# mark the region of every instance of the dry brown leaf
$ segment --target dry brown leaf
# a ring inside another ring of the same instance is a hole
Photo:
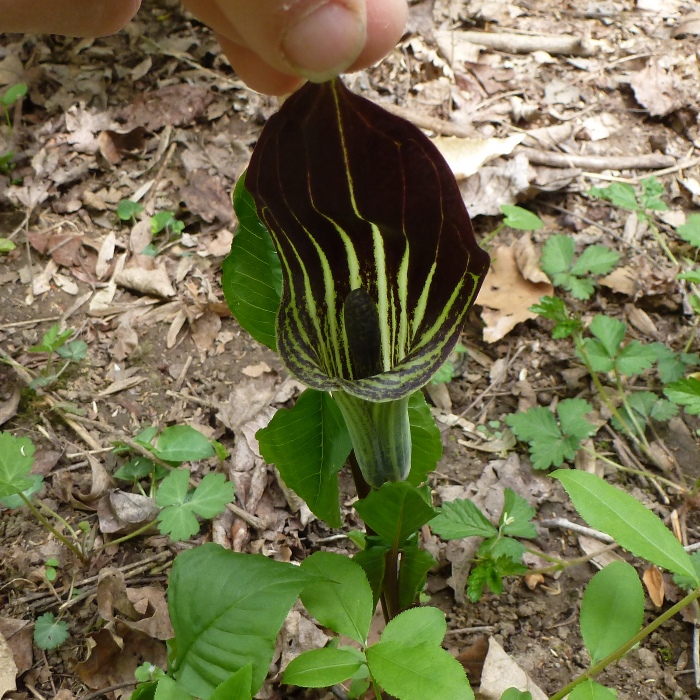
[[[104,130],[98,136],[97,140],[100,152],[110,164],[115,165],[119,164],[125,154],[131,151],[137,151],[144,148],[148,131],[141,126],[139,126],[129,131],[123,133],[110,130]]]
[[[655,62],[650,62],[647,67],[633,75],[630,82],[635,98],[640,105],[647,109],[650,115],[656,117],[663,117],[679,109],[685,105],[686,99],[680,79],[673,71],[667,71]]]
[[[187,320],[187,314],[184,309],[179,309],[173,318],[169,327],[166,337],[166,347],[169,349],[173,348],[177,342],[178,335]]]
[[[233,211],[231,198],[224,185],[221,177],[216,175],[209,175],[204,169],[197,169],[192,173],[188,185],[182,189],[180,194],[190,212],[200,217],[208,223],[218,222],[223,225],[229,224],[233,218]]]
[[[549,284],[550,280],[540,267],[540,254],[533,244],[530,233],[525,233],[512,246],[518,268],[525,279],[536,284],[540,283]]]
[[[665,596],[665,585],[663,576],[658,567],[652,564],[649,568],[645,569],[642,579],[646,587],[652,602],[658,607],[662,607]]]
[[[19,387],[13,383],[0,388],[0,417],[0,426],[15,416],[20,402],[21,394]]]
[[[191,324],[192,337],[202,359],[206,357],[207,352],[213,348],[215,339],[221,328],[222,322],[220,317],[215,312],[209,311],[203,314]]]
[[[108,273],[111,266],[111,262],[114,256],[116,241],[116,236],[114,232],[110,231],[101,244],[97,259],[95,266],[95,272],[98,279],[103,279]]]
[[[156,264],[152,259],[145,256],[137,256],[140,260],[131,266],[124,269],[114,277],[117,285],[131,289],[144,294],[167,298],[175,295],[175,291],[170,280],[168,273],[164,266]],[[144,257],[151,262],[144,262]]]
[[[241,371],[246,376],[253,378],[257,378],[263,375],[263,374],[272,372],[272,370],[266,362],[262,361],[252,365],[245,366]]]
[[[489,646],[488,639],[485,635],[479,635],[475,641],[464,649],[456,658],[463,666],[471,684],[476,684],[480,683],[484,662],[486,658]]]
[[[470,215],[474,217],[481,215],[494,216],[502,216],[500,205],[505,204],[516,204],[520,195],[528,190],[530,186],[530,175],[528,159],[520,154],[509,160],[499,161],[495,164],[482,167],[476,174],[459,183],[461,193]]]
[[[476,303],[483,306],[482,317],[486,325],[483,332],[484,341],[492,343],[502,339],[519,323],[537,317],[528,308],[537,303],[542,296],[554,294],[551,283],[533,283],[524,278],[518,267],[513,248],[502,246],[494,250],[492,257],[492,263]]]
[[[432,139],[433,143],[441,153],[452,170],[456,179],[462,180],[478,172],[485,163],[499,156],[510,154],[517,145],[523,141],[525,134],[517,133],[502,139],[497,138],[483,139],[439,136]]]
[[[583,535],[578,535],[578,541],[579,545],[584,554],[589,555],[599,552],[601,552],[590,560],[598,569],[602,569],[609,564],[615,561],[623,561],[622,557],[613,550],[602,552],[601,551],[607,546],[605,542],[601,542],[600,540]]]
[[[624,294],[630,296],[635,296],[637,289],[637,271],[631,266],[623,266],[615,269],[613,272],[606,276],[598,279],[599,284],[610,289],[614,292]]]
[[[521,691],[531,693],[533,700],[546,700],[547,696],[530,678],[527,674],[492,636],[489,640],[489,647],[483,666],[480,689],[480,695],[487,700],[499,700],[504,692],[510,687],[514,687]]]
[[[216,234],[216,237],[207,244],[206,249],[208,254],[218,257],[225,256],[229,254],[234,237],[232,232],[226,229],[223,229]]]
[[[219,403],[217,417],[226,427],[235,432],[245,423],[255,418],[271,401],[276,394],[275,377],[264,375],[259,378],[244,380],[236,384],[227,401]]]
[[[125,118],[127,128],[133,128],[141,126],[150,131],[155,131],[167,125],[174,126],[190,126],[203,115],[206,108],[215,98],[209,87],[194,85],[187,83],[173,84],[154,91],[139,95],[133,103],[121,111],[121,116]]]
[[[2,634],[0,634],[0,699],[8,692],[16,690],[16,679],[18,670],[14,660],[12,650]]]
[[[524,579],[525,583],[528,589],[532,591],[536,589],[538,585],[543,584],[545,580],[543,575],[539,573],[535,574],[525,574]]]
[[[304,652],[313,649],[317,649],[325,646],[330,638],[313,623],[293,608],[288,615],[281,629],[277,648],[281,649],[280,667],[281,671],[295,658]]]
[[[19,677],[31,668],[33,664],[33,623],[26,620],[20,620],[12,618],[0,618],[0,634],[5,639],[11,650],[14,661],[17,668],[17,677]]]
[[[97,509],[98,519],[101,532],[108,534],[132,531],[155,519],[159,511],[153,499],[143,495],[116,490],[112,490],[100,499]]]

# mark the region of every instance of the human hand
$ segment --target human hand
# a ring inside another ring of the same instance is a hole
[[[222,48],[237,74],[253,89],[268,94],[283,94],[293,91],[306,79],[317,81],[327,80],[343,72],[361,69],[376,62],[392,49],[400,38],[407,18],[406,0],[256,0],[183,0],[185,7],[213,29]]]

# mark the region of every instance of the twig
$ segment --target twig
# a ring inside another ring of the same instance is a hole
[[[542,50],[550,54],[563,54],[579,56],[591,56],[595,51],[593,44],[584,38],[558,35],[529,35],[508,33],[469,31],[460,31],[459,35],[461,40],[507,53],[531,53],[535,51]]]
[[[137,685],[137,681],[133,681],[123,682],[119,684],[112,685],[100,690],[95,691],[86,695],[82,696],[79,700],[96,700],[96,699],[104,696],[113,691]]]
[[[52,317],[47,317],[15,322],[0,325],[0,330],[5,330],[13,328],[17,328],[36,325],[45,322],[54,322],[60,320],[62,316],[50,316]]]
[[[465,627],[464,628],[448,629],[445,634],[445,636],[451,635],[462,634],[467,634],[483,632],[489,632],[494,630],[496,626],[486,625],[481,626]]]
[[[590,171],[605,170],[632,170],[636,169],[653,170],[662,168],[675,167],[677,163],[673,157],[657,153],[628,156],[606,156],[558,153],[541,151],[521,145],[515,148],[514,153],[524,154],[531,163],[551,167],[578,168]]]
[[[614,539],[606,534],[591,528],[577,524],[564,518],[554,518],[538,521],[537,524],[547,528],[556,528],[567,529],[590,537],[606,543],[614,543]]]

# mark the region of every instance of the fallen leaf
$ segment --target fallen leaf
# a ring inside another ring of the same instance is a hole
[[[206,312],[191,324],[192,337],[202,359],[206,357],[207,352],[213,348],[214,342],[221,327],[222,323],[221,318],[213,311]]]
[[[588,118],[583,121],[583,126],[590,141],[597,141],[606,139],[616,132],[621,129],[621,125],[618,119],[613,115],[607,112],[594,116]]]
[[[269,365],[265,362],[260,362],[255,364],[244,367],[241,371],[246,376],[253,378],[257,378],[263,375],[263,374],[273,372]]]
[[[278,639],[277,648],[281,650],[280,669],[284,669],[291,661],[305,651],[324,647],[328,642],[330,638],[313,623],[293,608],[288,615],[283,625]]]
[[[117,274],[114,279],[117,285],[131,289],[144,294],[165,298],[171,297],[175,295],[175,291],[170,280],[168,273],[164,266],[153,263],[153,265],[148,267],[144,266],[137,266],[127,267]],[[145,256],[137,256],[142,258]]]
[[[15,384],[9,384],[9,381],[0,391],[0,398],[7,397],[0,401],[0,426],[2,425],[12,418],[16,414],[20,402],[21,394],[19,387]]]
[[[183,188],[180,193],[182,198],[190,212],[200,217],[207,223],[217,222],[223,225],[229,224],[233,218],[233,212],[231,198],[223,184],[222,177],[215,175],[209,175],[204,169],[197,169],[192,173],[188,185]]]
[[[143,149],[145,146],[147,131],[143,126],[139,126],[127,132],[118,132],[110,130],[104,130],[98,136],[97,140],[100,152],[110,164],[115,165],[119,164],[126,153]]]
[[[578,535],[578,541],[579,545],[584,554],[589,555],[599,552],[601,553],[597,555],[590,560],[598,569],[602,569],[610,563],[614,561],[621,561],[622,557],[614,551],[608,551],[602,552],[600,551],[606,547],[606,543],[594,538],[589,537],[582,535]]]
[[[652,564],[649,568],[645,569],[642,579],[646,587],[652,602],[658,607],[662,607],[665,596],[665,585],[663,576],[658,567]]]
[[[537,284],[541,283],[550,284],[550,280],[540,267],[540,254],[533,243],[529,232],[520,236],[512,246],[515,259],[518,268],[526,280]]]
[[[154,91],[139,95],[134,102],[121,111],[121,117],[126,119],[126,127],[130,129],[140,126],[150,131],[156,131],[167,125],[174,126],[191,126],[197,119],[203,115],[207,106],[215,99],[210,88],[184,83],[174,85],[170,85]]]
[[[539,573],[535,574],[525,574],[524,579],[525,583],[528,589],[532,591],[536,589],[538,585],[543,584],[545,580],[543,575]]]
[[[217,417],[226,427],[235,432],[241,426],[256,417],[270,402],[276,393],[275,378],[266,374],[256,379],[245,380],[236,384],[227,401],[219,403]]]
[[[0,618],[0,633],[9,646],[17,669],[17,677],[21,677],[25,672],[32,668],[33,662],[33,623],[26,620],[21,620],[13,618]]]
[[[542,296],[554,294],[551,283],[534,283],[525,279],[517,265],[515,251],[510,247],[502,246],[495,249],[492,254],[492,264],[482,288],[475,303],[483,306],[482,319],[486,325],[483,332],[484,340],[491,343],[498,341],[507,335],[517,324],[536,317],[528,308],[537,303]]]
[[[673,71],[667,71],[655,62],[650,62],[647,67],[633,75],[630,80],[630,85],[639,104],[648,110],[650,116],[663,117],[679,109],[685,105],[686,99],[680,79]]]
[[[480,683],[484,664],[487,654],[489,646],[488,639],[485,635],[479,635],[475,641],[464,649],[456,658],[463,666],[472,685]]]
[[[228,229],[223,229],[217,233],[216,237],[207,244],[206,249],[209,254],[218,257],[227,256],[230,252],[233,239],[233,234]]]
[[[155,519],[159,511],[153,499],[143,495],[116,490],[112,490],[101,498],[97,507],[98,520],[101,532],[106,534],[125,533],[132,531]]]
[[[530,678],[527,674],[493,637],[490,637],[487,654],[484,663],[481,676],[480,695],[487,700],[499,700],[504,692],[509,688],[514,687],[523,692],[531,692],[533,700],[546,700],[547,696]]]
[[[114,232],[110,231],[101,244],[95,267],[95,272],[98,279],[103,279],[107,274],[111,265],[110,264],[114,256],[116,241],[116,236]]]
[[[510,154],[516,146],[522,142],[525,137],[525,133],[517,133],[503,139],[495,138],[483,139],[439,136],[432,139],[433,144],[438,148],[452,170],[457,180],[462,180],[478,172],[485,163],[499,156]]]
[[[0,699],[8,692],[16,690],[16,679],[18,670],[14,660],[12,650],[2,634],[0,634]]]

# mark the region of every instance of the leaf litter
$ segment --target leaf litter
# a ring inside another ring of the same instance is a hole
[[[191,424],[207,428],[232,454],[224,463],[246,517],[229,510],[194,535],[242,551],[260,552],[284,560],[303,558],[336,534],[295,506],[259,453],[255,432],[300,391],[284,376],[276,357],[245,336],[224,309],[217,277],[236,225],[227,197],[274,102],[244,89],[221,60],[211,33],[190,24],[175,10],[166,17],[148,3],[126,34],[89,42],[36,38],[36,58],[28,41],[17,36],[0,48],[0,86],[26,82],[30,87],[13,142],[13,181],[0,173],[0,235],[27,244],[0,256],[0,291],[6,304],[0,318],[0,349],[31,374],[41,371],[41,358],[26,352],[54,322],[75,329],[88,346],[88,360],[32,401],[22,400],[22,374],[0,365],[0,413],[5,431],[31,435],[46,485],[40,495],[73,523],[84,520],[98,544],[154,518],[151,498],[114,487],[110,476],[124,461],[109,449],[120,437],[132,438],[148,425]],[[439,417],[445,430],[445,453],[432,487],[442,500],[470,497],[495,516],[506,486],[529,499],[543,517],[566,514],[562,490],[532,472],[522,447],[497,460],[472,445],[497,444],[505,416],[518,408],[540,408],[561,417],[562,403],[587,391],[571,348],[553,340],[528,308],[552,288],[539,257],[547,241],[561,232],[574,236],[576,255],[601,242],[621,254],[619,265],[597,280],[593,311],[630,322],[637,340],[664,340],[679,351],[687,340],[687,296],[639,217],[591,199],[585,192],[619,180],[635,186],[653,167],[686,166],[661,175],[670,206],[690,221],[699,195],[697,73],[692,41],[697,23],[690,2],[673,2],[661,24],[653,2],[589,8],[577,13],[557,2],[562,24],[554,25],[552,4],[414,2],[412,22],[423,34],[409,33],[397,51],[371,72],[350,78],[353,88],[382,103],[397,103],[434,136],[461,148],[462,193],[482,236],[495,229],[504,204],[525,206],[547,220],[547,228],[527,235],[505,229],[495,241],[495,265],[480,300],[483,315],[468,326],[463,342],[475,352],[449,384]],[[128,543],[109,546],[87,568],[68,557],[22,513],[4,510],[0,550],[4,568],[15,572],[2,592],[0,631],[8,642],[17,671],[0,671],[1,682],[17,684],[16,700],[29,698],[32,688],[62,700],[132,680],[139,657],[164,665],[168,618],[163,603],[164,573],[177,548],[154,529]],[[450,649],[457,655],[475,640],[471,627],[486,626],[497,643],[549,693],[561,687],[582,649],[572,611],[592,570],[576,569],[527,589],[514,579],[500,600],[487,596],[478,606],[462,604],[471,553],[465,542],[444,543],[424,533],[441,565],[429,575],[428,592],[448,612]],[[649,647],[632,654],[626,667],[608,672],[611,686],[646,697],[689,693],[688,674],[663,674],[654,654],[666,645],[677,650],[676,669],[683,671],[688,628],[673,621]],[[61,564],[54,590],[67,603],[73,579],[90,594],[65,609],[70,639],[46,656],[49,665],[33,666],[40,652],[32,646],[32,621],[60,606],[42,574],[45,560],[58,552]],[[684,450],[689,478],[699,476],[693,417],[685,414],[658,431],[663,440]],[[542,527],[535,545],[550,555],[576,557],[587,551],[576,534]],[[318,641],[314,626],[303,617],[287,621],[284,647],[301,650]],[[184,225],[182,235],[171,240],[151,232],[151,217],[168,210]],[[138,201],[145,209],[138,221],[121,222],[114,212],[122,199]],[[629,483],[670,515],[669,506],[642,479]],[[341,484],[344,521],[352,529],[352,488]],[[213,463],[190,465],[199,481],[212,474]],[[690,407],[698,403],[694,385],[680,385]],[[107,627],[81,641],[96,615]],[[697,513],[688,507],[684,523],[696,535]],[[692,229],[680,229],[674,252],[692,238]],[[466,31],[493,22],[493,38]],[[29,552],[21,545],[28,536],[40,546]],[[658,601],[659,576],[647,575]],[[627,159],[624,171],[612,169],[613,159]],[[76,69],[75,49],[90,70]],[[514,685],[518,671],[498,672]],[[109,87],[101,76],[107,69],[116,75]],[[272,682],[264,687],[268,698],[277,692]],[[157,257],[142,254],[155,245]]]

